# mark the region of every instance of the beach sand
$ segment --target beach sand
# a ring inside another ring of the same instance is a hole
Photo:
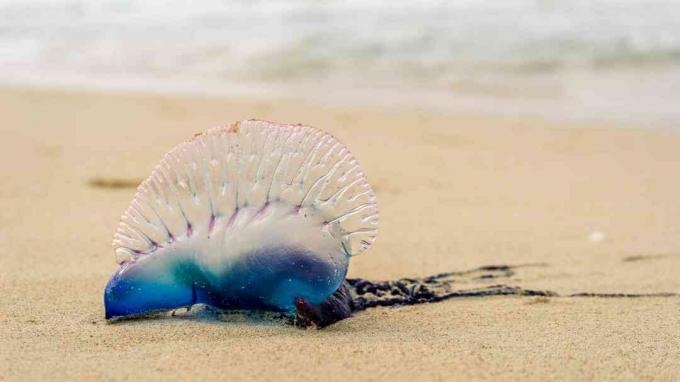
[[[0,91],[0,226],[0,380],[204,380],[378,380],[555,379],[680,380],[680,297],[567,297],[576,293],[680,293],[680,135],[668,132],[567,124],[537,120],[436,114],[420,110],[335,109],[300,103],[251,100],[9,89]],[[147,176],[163,153],[201,130],[247,118],[310,124],[333,133],[350,147],[376,189],[381,215],[380,235],[372,249],[351,261],[350,276],[377,280],[421,276],[497,264],[518,266],[509,277],[494,279],[461,278],[461,289],[498,284],[555,292],[563,297],[492,297],[455,299],[435,304],[367,310],[324,330],[304,330],[236,315],[217,320],[194,313],[109,324],[103,318],[102,294],[105,283],[117,267],[109,244],[121,213],[133,197],[134,185]]]

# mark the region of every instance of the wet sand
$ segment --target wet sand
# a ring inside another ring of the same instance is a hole
[[[260,380],[357,380],[574,379],[675,380],[680,378],[680,301],[679,297],[568,297],[580,293],[619,294],[680,293],[680,135],[668,132],[556,123],[538,120],[439,114],[415,110],[399,111],[320,107],[313,104],[229,99],[6,89],[0,91],[0,172],[3,176],[0,203],[0,380],[37,380],[67,378],[71,380],[201,379]],[[351,260],[350,276],[379,280],[422,276],[498,264],[518,266],[509,276],[456,278],[460,290],[498,285],[554,292],[560,297],[505,296],[456,298],[439,303],[404,307],[370,309],[321,331],[299,329],[243,316],[180,312],[177,316],[107,324],[103,319],[102,290],[116,266],[109,243],[119,217],[133,196],[135,184],[148,175],[163,153],[195,133],[214,126],[248,118],[307,123],[330,131],[350,146],[376,190],[381,211],[381,232],[372,250]]]

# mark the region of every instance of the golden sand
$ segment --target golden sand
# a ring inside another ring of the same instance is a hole
[[[116,268],[109,242],[120,215],[131,199],[135,184],[147,176],[163,153],[200,130],[246,118],[305,123],[330,131],[350,147],[376,189],[381,212],[381,233],[370,251],[351,260],[350,275],[373,279],[414,277],[493,264],[523,265],[511,277],[492,281],[462,280],[461,288],[497,283],[560,293],[680,293],[680,134],[599,126],[576,126],[536,120],[440,115],[417,110],[397,112],[321,108],[313,105],[282,102],[15,90],[0,91],[0,310],[0,380],[137,380],[141,379],[298,380],[360,380],[573,379],[680,380],[680,298],[502,297],[456,299],[436,304],[368,310],[324,330],[301,330],[273,322],[231,318],[210,321],[191,314],[110,324],[103,320],[102,292],[106,281]]]

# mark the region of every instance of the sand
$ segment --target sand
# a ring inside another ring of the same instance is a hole
[[[372,250],[351,260],[350,276],[378,279],[421,276],[494,264],[521,265],[511,277],[491,280],[462,279],[461,287],[500,284],[555,292],[565,296],[576,293],[680,293],[680,135],[668,132],[608,126],[584,126],[536,120],[436,114],[420,110],[333,109],[304,103],[35,90],[7,89],[0,91],[0,226],[0,380],[188,380],[378,380],[555,379],[680,380],[680,297],[498,297],[457,299],[435,304],[368,310],[324,330],[301,330],[278,323],[237,316],[218,319],[192,314],[107,324],[103,318],[102,294],[104,285],[116,267],[109,243],[120,214],[132,198],[135,183],[147,176],[161,155],[175,144],[208,127],[248,118],[311,124],[332,132],[351,147],[376,189],[381,211],[381,233]]]

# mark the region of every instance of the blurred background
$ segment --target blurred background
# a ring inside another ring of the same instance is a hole
[[[0,85],[65,86],[103,89],[290,98],[326,103],[464,112],[606,121],[645,127],[675,127],[680,119],[680,1],[653,0],[502,0],[415,1],[395,0],[300,1],[296,0],[237,1],[123,0],[75,1],[0,0]]]

